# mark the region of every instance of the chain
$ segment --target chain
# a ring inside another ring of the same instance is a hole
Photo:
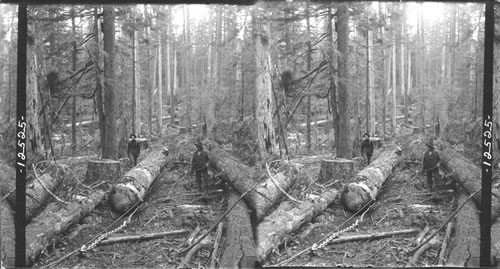
[[[85,252],[90,250],[96,247],[99,243],[110,235],[114,233],[118,232],[125,228],[131,221],[131,218],[138,208],[136,208],[122,224],[113,230],[110,231],[100,235],[93,242],[89,244],[85,244],[80,248],[80,252]]]
[[[335,232],[330,235],[325,239],[322,241],[314,243],[310,250],[314,250],[313,251],[323,248],[335,238],[339,236],[339,235],[354,229],[363,221],[363,218],[366,212],[370,211],[368,210],[375,204],[372,204],[363,213],[355,222],[355,223],[348,227],[342,230]],[[363,210],[364,206],[361,210],[359,211]]]

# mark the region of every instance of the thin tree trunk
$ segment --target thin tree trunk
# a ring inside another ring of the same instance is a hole
[[[183,62],[184,63],[185,79],[183,84],[186,88],[188,96],[186,113],[187,119],[188,131],[191,132],[192,122],[191,115],[192,107],[191,98],[192,100],[191,85],[191,78],[190,74],[191,70],[190,68],[191,56],[190,33],[190,21],[189,6],[184,4],[184,22],[185,54],[186,57]]]
[[[115,83],[114,60],[115,54],[114,50],[115,40],[115,24],[114,8],[111,6],[104,6],[103,13],[104,50],[106,53],[104,57],[104,75],[105,79],[104,84],[105,122],[106,129],[105,136],[106,143],[103,148],[103,159],[117,159],[118,155],[118,146],[116,132],[115,98],[114,83]]]
[[[72,96],[72,126],[71,130],[72,138],[72,142],[71,146],[72,150],[73,157],[76,153],[76,146],[77,142],[76,133],[77,109],[77,107],[76,96]],[[73,72],[76,72],[77,58],[77,47],[76,40],[73,41],[72,62],[72,68]],[[75,19],[75,15],[74,10],[71,11],[72,33],[74,38],[76,38]]]
[[[419,11],[418,23],[419,27],[418,36],[419,34],[419,49],[420,55],[418,63],[419,75],[418,83],[421,93],[421,114],[422,128],[426,127],[425,126],[425,99],[426,101],[425,95],[424,78],[425,50],[424,36],[423,17],[423,10],[422,7]]]
[[[370,30],[368,30],[367,35],[367,93],[368,91],[367,98],[367,132],[374,134],[376,130],[375,129],[375,95],[373,87],[374,85],[373,59],[373,32]]]
[[[95,38],[94,57],[94,65],[96,72],[95,71],[96,83],[96,98],[95,103],[96,103],[99,121],[100,139],[100,143],[101,151],[104,152],[105,140],[105,120],[103,96],[100,65],[99,62],[100,62],[99,33],[99,22],[98,11],[96,7],[94,10],[94,34]]]
[[[329,56],[329,79],[330,85],[329,108],[332,114],[332,127],[329,131],[330,138],[333,138],[331,142],[332,147],[335,149],[337,144],[339,129],[338,121],[339,115],[338,116],[337,88],[335,82],[335,69],[334,65],[335,59],[334,47],[333,36],[333,26],[332,21],[334,17],[333,17],[331,8],[329,6],[328,11],[328,26],[327,24],[328,32],[328,38],[329,50],[328,48]]]
[[[310,9],[309,0],[307,0],[306,3],[306,7],[305,14],[306,18],[307,40],[306,42],[307,46],[306,65],[306,69],[307,73],[309,73],[311,69],[312,56],[312,52],[310,24],[310,20],[309,9]],[[307,111],[306,122],[307,120],[306,141],[307,153],[310,154],[311,150],[311,97],[309,94],[307,97]]]
[[[392,123],[392,135],[394,136],[396,135],[397,121],[397,101],[396,97],[397,91],[397,83],[396,76],[397,72],[396,68],[397,64],[396,42],[396,35],[395,31],[393,31],[392,36],[393,40],[392,41],[392,111],[391,115]]]
[[[401,95],[403,96],[404,116],[404,122],[408,124],[408,116],[407,95],[407,90],[405,87],[405,51],[406,29],[406,21],[405,23],[406,18],[405,13],[406,15],[406,4],[403,4],[401,21],[402,27],[400,46],[401,63],[400,72],[400,79]]]
[[[133,70],[132,76],[133,84],[132,109],[133,116],[132,118],[133,122],[132,123],[133,133],[137,135],[141,133],[141,128],[140,105],[140,80],[138,59],[138,30],[134,29],[132,38],[133,42],[133,54],[132,52],[133,58],[133,66],[132,70]]]
[[[163,50],[162,42],[163,44],[162,34],[161,29],[159,34],[160,36],[158,51],[158,100],[157,129],[158,135],[161,139],[162,135],[162,129],[163,107],[163,73],[162,48]],[[170,82],[167,77],[167,83],[171,83]],[[167,75],[168,77],[168,72],[169,70],[167,68]],[[168,56],[168,52],[167,50],[167,54]],[[173,115],[170,116],[173,117]],[[168,44],[167,47],[168,49]]]
[[[381,118],[382,126],[382,136],[385,137],[386,131],[386,122],[385,120],[387,115],[386,110],[386,106],[387,100],[386,95],[389,83],[388,84],[389,78],[389,73],[385,70],[390,70],[389,67],[390,56],[386,53],[386,49],[382,47],[382,59],[383,57],[382,66],[383,77],[382,86],[382,120]],[[385,17],[385,11],[383,11],[382,4],[379,3],[379,16],[381,17]],[[383,25],[381,28],[380,26],[380,31],[381,39],[385,41],[385,31]]]

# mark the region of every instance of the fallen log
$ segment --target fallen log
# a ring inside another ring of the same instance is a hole
[[[261,220],[275,204],[283,194],[280,188],[285,190],[294,184],[299,175],[298,165],[286,161],[284,171],[272,176],[274,180],[269,177],[251,191],[244,198],[255,213],[257,221]],[[258,180],[254,179],[259,177],[259,173],[239,161],[221,148],[214,142],[208,141],[206,143],[211,166],[220,173],[222,178],[238,192],[243,193],[254,187]]]
[[[116,182],[119,178],[121,174],[120,166],[120,162],[118,161],[106,159],[100,160],[89,160],[86,173],[85,180],[86,183],[94,183],[102,181],[111,182]]]
[[[453,223],[451,222],[449,223],[448,224],[445,233],[445,237],[444,237],[440,252],[438,261],[438,265],[442,266],[443,265],[446,263],[445,257],[448,249],[448,245],[453,227]]]
[[[210,261],[210,265],[209,268],[216,268],[216,263],[218,263],[218,251],[220,243],[220,241],[222,237],[222,233],[224,225],[224,223],[219,223],[213,249]]]
[[[48,201],[54,191],[62,182],[65,177],[64,168],[63,166],[53,163],[51,163],[49,167],[44,174],[39,177],[35,173],[34,179],[30,180],[26,186],[26,221],[28,222],[41,211],[43,207]],[[13,208],[16,208],[16,192],[12,192],[7,198]]]
[[[221,257],[220,268],[255,268],[258,264],[255,247],[255,243],[252,228],[249,212],[244,200],[238,201],[239,196],[235,191],[231,190],[229,193],[229,197],[228,206],[232,206],[233,204],[237,203],[231,212],[230,211],[227,217],[227,228],[224,252]]]
[[[15,226],[14,217],[11,206],[5,201],[0,201],[0,260],[2,260],[4,266],[9,267],[14,267],[15,263]]]
[[[307,199],[298,205],[287,201],[282,202],[269,216],[265,217],[263,221],[259,223],[256,229],[257,257],[261,262],[265,260],[270,253],[281,245],[289,234],[297,230],[303,225],[310,222],[314,217],[326,209],[333,201],[339,197],[339,192],[334,189],[325,192],[320,195],[311,196]]]
[[[356,174],[353,178],[348,181],[349,183],[345,185],[341,197],[342,203],[346,209],[351,211],[356,212],[362,208],[367,204],[374,201],[387,177],[391,174],[394,168],[402,161],[401,154],[401,149],[396,145],[387,145],[381,155],[365,168]]]
[[[80,218],[86,215],[93,210],[101,201],[104,197],[104,192],[99,190],[86,197],[78,196],[71,202],[67,205],[62,206],[58,203],[49,203],[46,208],[27,225],[26,230],[26,240],[27,244],[26,249],[26,264],[29,266],[34,262],[38,255],[42,253],[50,244],[56,240],[59,234],[67,230],[72,225],[78,222]]]
[[[448,259],[447,265],[467,267],[479,267],[480,255],[480,237],[479,230],[480,232],[479,216],[475,204],[470,200],[467,201],[467,196],[461,193],[458,200],[459,204],[465,203],[464,207],[457,213],[454,237],[450,245],[451,250]]]
[[[329,242],[329,244],[336,244],[354,241],[363,240],[371,240],[378,239],[395,236],[398,235],[402,235],[416,233],[420,230],[417,229],[405,229],[407,230],[403,230],[384,232],[369,234],[360,234],[348,236],[341,236]]]
[[[148,240],[162,238],[168,236],[170,236],[177,235],[186,233],[190,230],[184,229],[183,230],[167,231],[162,232],[150,233],[136,235],[118,236],[112,237],[105,239],[98,243],[98,245],[103,245],[119,243],[127,242],[132,241]]]
[[[121,182],[127,182],[125,183],[119,183],[113,186],[109,194],[108,199],[109,204],[112,209],[113,210],[119,213],[124,213],[140,202],[142,202],[145,196],[146,192],[160,173],[162,169],[167,163],[167,156],[163,149],[153,151],[148,155],[136,166],[123,175],[119,180]]]

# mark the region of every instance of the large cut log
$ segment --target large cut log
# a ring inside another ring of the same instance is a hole
[[[64,169],[65,171],[65,167],[51,162],[44,174],[39,177],[38,178],[36,174],[33,179],[30,180],[26,186],[26,221],[29,221],[33,217],[37,215],[43,208],[43,207],[48,201],[51,196],[50,192],[54,193],[58,186],[62,183],[65,176]],[[16,208],[16,192],[12,192],[8,197],[8,201],[9,201],[13,208]]]
[[[4,200],[0,202],[0,258],[3,262],[4,266],[9,267],[13,267],[15,259],[15,227],[14,216],[11,208],[9,204]]]
[[[98,190],[87,197],[79,196],[75,197],[75,200],[66,205],[62,205],[57,202],[49,203],[46,208],[27,225],[26,230],[26,240],[27,246],[26,253],[27,265],[31,265],[37,257],[42,252],[57,239],[59,234],[67,230],[72,225],[76,223],[84,216],[91,212],[101,202],[104,197],[105,192]]]
[[[264,261],[271,252],[283,243],[289,234],[297,230],[303,225],[310,222],[314,217],[326,209],[333,201],[339,197],[339,192],[334,189],[325,192],[320,195],[309,196],[306,200],[297,205],[291,202],[287,201],[281,203],[276,210],[275,210],[261,222],[259,224],[256,229],[257,255],[260,262]]]
[[[355,212],[359,210],[369,203],[374,201],[387,177],[391,174],[394,168],[402,161],[401,154],[401,149],[396,145],[387,145],[381,155],[369,165],[354,176],[344,188],[341,196],[341,200],[346,209]]]
[[[86,176],[86,183],[93,183],[102,181],[111,182],[116,182],[119,178],[121,174],[120,166],[120,162],[118,161],[106,159],[100,160],[91,160],[88,162]]]
[[[351,178],[354,174],[354,161],[340,158],[338,159],[325,159],[321,161],[321,165],[318,180],[319,183],[325,183],[332,180],[337,180],[344,181]]]
[[[441,159],[442,169],[448,176],[450,178],[461,185],[469,194],[471,194],[481,189],[481,170],[479,166],[475,164],[453,149],[451,145],[441,141],[437,142]],[[493,222],[500,213],[500,191],[496,188],[492,188],[491,203],[491,218]],[[481,192],[478,192],[472,199],[479,208],[481,204]]]
[[[286,190],[294,184],[297,178],[300,177],[299,165],[294,163],[286,162],[282,169],[283,171],[275,175],[271,178],[268,177],[244,197],[248,204],[255,212],[256,217],[258,221],[262,219],[279,199],[284,194],[280,189]],[[255,172],[253,169],[243,164],[236,159],[213,142],[210,141],[206,143],[209,149],[208,153],[210,160],[211,166],[221,173],[222,178],[232,186],[237,192],[242,193],[252,189],[258,183],[255,179],[260,173]]]
[[[479,216],[475,204],[470,199],[458,213],[456,217],[456,222],[454,235],[450,247],[451,250],[448,259],[447,265],[469,267],[479,267],[480,255],[480,231]],[[467,199],[467,195],[461,193],[459,197],[458,204],[463,204]]]
[[[220,268],[256,268],[258,263],[256,255],[255,244],[249,211],[244,200],[238,201],[239,195],[237,192],[230,190],[229,195],[228,208],[237,203],[236,205],[227,216],[227,228],[224,251],[221,258],[220,264]]]
[[[167,163],[168,150],[166,153],[165,149],[158,149],[153,151],[147,156],[136,166],[123,175],[119,180],[121,182],[113,186],[108,197],[108,201],[111,208],[118,213],[124,213],[143,200],[146,192],[160,173],[162,169]]]

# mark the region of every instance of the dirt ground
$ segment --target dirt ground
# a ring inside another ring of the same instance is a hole
[[[189,157],[194,148],[188,138],[178,141],[173,137],[168,137],[162,142],[169,146],[170,154],[168,165],[154,183],[145,200],[130,218],[131,222],[123,230],[109,235],[110,237],[187,229],[186,233],[157,239],[101,245],[82,253],[77,251],[82,245],[90,243],[99,235],[110,231],[121,225],[128,216],[123,218],[111,211],[105,200],[88,216],[60,237],[58,242],[38,258],[35,267],[58,268],[172,268],[178,266],[185,254],[179,252],[187,243],[188,236],[197,228],[207,229],[216,223],[226,209],[227,202],[219,180],[213,178],[206,193],[199,193],[194,186],[194,178],[188,174],[190,167]],[[457,196],[452,185],[444,180],[438,181],[438,190],[432,192],[423,186],[424,177],[417,172],[422,168],[417,164],[407,163],[397,168],[386,182],[379,196],[356,229],[346,232],[341,236],[392,231],[416,228],[421,232],[427,225],[432,232],[440,226],[456,207]],[[347,267],[390,266],[404,266],[413,254],[407,251],[415,246],[417,233],[373,240],[355,241],[338,244],[329,244],[322,249],[300,255],[282,266],[343,266]],[[279,264],[302,250],[311,246],[329,233],[341,230],[353,224],[360,217],[344,210],[337,200],[325,211],[291,235],[286,244],[273,252],[262,266],[269,266]],[[288,192],[293,196],[299,198],[309,193],[320,193],[328,183],[322,185],[303,182]],[[189,266],[199,268],[208,267],[212,254],[212,250],[202,249],[191,260]],[[424,266],[437,264],[440,247],[430,249],[423,254],[415,266]],[[320,163],[311,163],[303,166],[310,178],[316,179],[319,173]],[[85,177],[86,163],[80,163],[71,168],[78,179],[82,181]],[[97,187],[107,190],[112,185],[105,183]],[[223,250],[219,248],[216,253],[219,258]],[[210,233],[215,237],[216,231]],[[131,168],[127,165],[125,171]]]

